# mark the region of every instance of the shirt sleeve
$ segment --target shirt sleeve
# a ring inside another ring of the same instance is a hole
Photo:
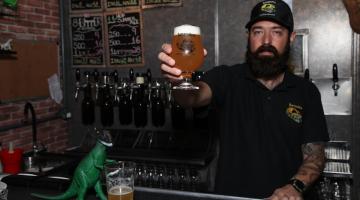
[[[318,89],[314,84],[310,83],[310,84],[308,91],[307,90],[309,97],[306,103],[305,117],[303,123],[303,144],[307,143],[316,142],[325,142],[329,141],[329,137],[327,127],[326,120],[323,109],[320,93]]]
[[[227,66],[217,66],[206,72],[205,74],[201,80],[208,84],[211,90],[212,94],[212,102],[217,104],[221,104],[223,102],[223,98],[225,94],[227,86],[226,76],[225,74],[225,70]]]

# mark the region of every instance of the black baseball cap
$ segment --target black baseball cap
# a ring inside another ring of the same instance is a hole
[[[248,29],[250,29],[253,24],[259,21],[264,20],[269,20],[279,24],[285,27],[289,30],[290,33],[293,32],[294,26],[293,15],[291,10],[288,4],[281,0],[265,0],[258,3],[253,9],[252,8],[250,21],[244,26]]]

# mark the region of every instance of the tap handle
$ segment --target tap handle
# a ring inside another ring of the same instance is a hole
[[[129,71],[129,78],[130,82],[134,82],[135,81],[134,72],[133,68],[132,67]]]
[[[81,69],[77,68],[75,73],[75,77],[77,82],[80,82],[81,76],[80,70]]]
[[[337,64],[333,64],[332,72],[333,74],[333,80],[332,78],[333,82],[338,82],[338,68]]]
[[[147,69],[147,73],[146,74],[148,83],[150,84],[152,80],[152,76],[151,69]]]
[[[96,68],[93,73],[94,79],[94,80],[97,84],[99,80],[99,73]]]
[[[305,69],[304,76],[304,77],[306,80],[310,80],[310,73],[309,69]]]
[[[117,84],[119,81],[119,75],[116,69],[113,73],[113,79],[115,84]]]

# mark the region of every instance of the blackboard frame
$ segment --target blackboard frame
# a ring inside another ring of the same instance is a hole
[[[119,9],[126,10],[137,10],[141,8],[141,2],[142,4],[141,0],[135,0],[137,1],[137,5],[124,6],[120,6],[108,7],[108,1],[112,1],[110,0],[104,0],[103,5],[105,10],[110,12],[113,11],[118,11]]]
[[[104,0],[97,0],[100,1],[100,8],[87,8],[73,9],[72,6],[72,2],[77,0],[70,0],[70,12],[71,14],[82,13],[87,13],[102,12],[104,9]]]
[[[104,15],[105,38],[104,43],[105,41],[106,55],[106,63],[108,67],[143,67],[145,64],[144,57],[143,28],[142,10],[138,9],[136,10],[123,10],[120,12],[113,12],[115,11],[109,12],[105,12]],[[131,13],[137,13],[139,16],[140,24],[140,37],[141,59],[142,57],[141,62],[137,63],[117,64],[112,64],[110,60],[111,60],[110,48],[109,43],[109,32],[108,27],[107,16],[116,15],[120,15],[124,14],[125,15]]]
[[[104,44],[105,40],[104,21],[103,13],[95,13],[89,14],[80,13],[76,14],[71,14],[69,18],[70,29],[70,33],[71,55],[71,63],[73,68],[92,68],[105,67],[106,61],[105,55],[106,53],[105,45]],[[75,17],[81,17],[86,18],[93,17],[97,17],[101,20],[101,24],[100,29],[102,33],[101,37],[102,41],[102,49],[103,47],[102,54],[102,64],[74,64],[74,50],[73,45],[74,39],[73,34],[72,19]]]
[[[173,2],[166,2],[170,0],[162,0],[161,1],[159,4],[158,2],[149,4],[150,3],[146,3],[146,0],[141,0],[142,2],[142,8],[144,9],[157,7],[161,7],[172,6],[172,7],[181,6],[182,4],[182,0],[171,0]]]

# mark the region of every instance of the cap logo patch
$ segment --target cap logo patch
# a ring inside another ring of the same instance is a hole
[[[275,5],[272,3],[264,3],[261,7],[261,11],[263,12],[270,13],[275,13]]]
[[[286,113],[288,117],[297,123],[301,123],[302,121],[302,109],[304,109],[300,106],[289,103],[289,104],[286,110]]]

